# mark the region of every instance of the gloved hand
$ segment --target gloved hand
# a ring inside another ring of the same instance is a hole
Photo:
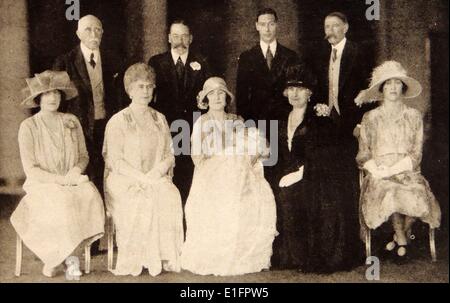
[[[87,175],[79,175],[78,179],[76,180],[76,184],[74,185],[79,185],[83,183],[89,182],[89,179]]]
[[[151,183],[154,182],[162,177],[162,175],[158,167],[154,167],[154,168],[150,170],[146,175],[145,173],[146,181]]]
[[[411,171],[413,170],[413,166],[411,158],[408,156],[407,156],[389,168],[389,172],[391,176],[394,175],[402,173],[407,171]]]
[[[77,185],[77,182],[81,175],[81,170],[79,167],[75,166],[73,168],[69,170],[69,171],[65,176],[65,183],[68,185]]]
[[[389,168],[383,165],[379,166],[377,166],[375,160],[374,161],[373,159],[366,162],[363,167],[365,169],[376,179],[381,179],[386,178],[390,176],[390,172]]]
[[[360,133],[361,125],[359,124],[357,124],[354,129],[353,132],[353,136],[358,139],[360,135]]]
[[[301,166],[298,171],[288,174],[282,177],[279,183],[279,187],[288,187],[302,180],[303,179],[304,167],[305,166]]]

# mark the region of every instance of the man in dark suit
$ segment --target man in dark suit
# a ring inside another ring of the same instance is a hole
[[[259,43],[239,56],[237,77],[236,81],[236,100],[237,114],[241,115],[246,121],[250,120],[254,122],[261,132],[264,132],[269,143],[277,142],[277,131],[271,131],[271,124],[270,120],[278,120],[283,119],[289,112],[291,108],[288,101],[283,95],[286,79],[286,72],[288,67],[299,63],[298,55],[294,51],[287,48],[280,44],[277,40],[277,27],[278,17],[276,12],[270,8],[265,8],[257,12],[255,25],[259,35],[260,39]],[[265,168],[264,173],[266,178],[274,189],[278,184],[274,179],[273,165],[276,164],[271,161],[269,163],[265,162]],[[277,144],[270,144],[271,150],[271,159],[277,159]]]
[[[370,68],[366,62],[370,62],[364,55],[359,45],[347,39],[346,36],[349,26],[346,16],[339,12],[333,12],[326,17],[324,23],[325,38],[329,42],[320,49],[314,50],[312,66],[318,79],[318,88],[313,97],[314,103],[326,103],[330,109],[330,116],[334,123],[343,167],[340,173],[341,177],[336,181],[341,183],[340,188],[345,191],[346,199],[345,211],[346,215],[346,245],[350,256],[355,256],[349,259],[349,268],[356,262],[362,262],[357,258],[362,256],[362,244],[359,239],[358,202],[359,195],[358,172],[355,160],[358,147],[357,137],[359,130],[358,126],[366,109],[358,107],[354,101],[360,90],[365,88]]]
[[[176,20],[171,24],[168,39],[170,46],[170,50],[164,53],[151,57],[148,63],[155,71],[156,77],[155,99],[151,106],[165,115],[169,125],[176,120],[183,120],[187,122],[186,125],[192,129],[193,123],[193,113],[201,111],[197,108],[197,95],[202,88],[205,81],[211,76],[209,65],[205,57],[197,53],[193,52],[190,48],[193,38],[193,36],[186,22],[182,20]],[[189,154],[190,150],[185,148],[186,154],[177,155],[177,150],[180,146],[175,142],[174,147],[176,155],[176,163],[173,181],[180,191],[183,203],[185,203],[191,185],[193,172],[193,164]],[[179,132],[173,126],[172,132]]]
[[[315,63],[312,66],[315,70],[316,75],[318,79],[318,89],[313,98],[316,102],[327,104],[331,110],[330,115],[340,130],[342,138],[347,143],[351,142],[356,143],[356,139],[353,135],[355,128],[361,120],[366,109],[357,106],[354,101],[360,90],[366,88],[369,75],[370,66],[366,63],[371,61],[364,57],[362,48],[356,43],[347,39],[346,34],[349,28],[349,24],[345,15],[339,12],[334,12],[325,17],[325,38],[329,41],[319,49],[314,50],[314,59]]]
[[[246,120],[253,119],[256,124],[258,120],[265,120],[267,124],[269,120],[277,120],[283,117],[289,112],[290,108],[289,104],[283,96],[287,67],[296,64],[299,60],[296,53],[280,44],[276,39],[278,18],[276,12],[270,8],[265,8],[258,12],[256,20],[256,28],[259,33],[260,42],[252,48],[242,53],[239,58],[236,88],[236,97],[237,113]]]
[[[61,105],[61,110],[76,115],[82,125],[90,160],[87,169],[87,173],[104,198],[103,183],[104,161],[102,155],[103,140],[106,123],[111,116],[121,109],[119,94],[119,72],[121,67],[117,58],[113,57],[109,52],[100,49],[103,30],[101,21],[93,15],[87,15],[79,20],[76,34],[80,41],[80,45],[56,59],[53,66],[54,70],[66,71],[78,90],[79,95],[76,99]],[[93,245],[94,254],[98,253],[97,246]]]

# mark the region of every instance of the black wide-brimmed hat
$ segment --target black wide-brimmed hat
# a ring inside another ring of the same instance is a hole
[[[312,74],[309,69],[308,69],[303,65],[294,65],[288,67],[286,73],[286,77],[285,90],[289,87],[302,87],[307,88],[312,91],[314,91],[317,82],[315,78]]]

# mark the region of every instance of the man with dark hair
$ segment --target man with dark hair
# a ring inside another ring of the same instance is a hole
[[[255,26],[259,34],[260,40],[258,44],[252,48],[242,53],[239,58],[236,88],[236,97],[237,113],[247,120],[251,119],[256,122],[259,120],[277,120],[282,117],[289,111],[289,105],[283,96],[283,92],[287,67],[298,63],[298,57],[296,53],[280,44],[277,40],[277,35],[278,17],[275,11],[270,8],[264,8],[258,12]]]
[[[357,137],[359,128],[357,124],[361,121],[364,110],[356,105],[354,101],[360,90],[365,88],[371,66],[367,66],[368,58],[365,58],[359,45],[347,39],[346,35],[349,29],[349,25],[346,15],[340,12],[332,12],[325,17],[324,24],[325,39],[329,42],[314,50],[312,67],[318,79],[318,89],[312,96],[314,103],[324,103],[329,106],[330,116],[334,123],[337,134],[343,167],[337,182],[341,183],[341,187],[346,196],[346,205],[341,206],[345,209],[346,219],[346,228],[343,235],[346,240],[346,263],[343,269],[348,269],[357,263],[362,261],[357,257],[362,257],[362,248],[358,232],[358,196],[359,191],[358,178],[358,172],[355,160],[358,146]]]
[[[171,24],[168,39],[170,46],[170,50],[164,53],[156,55],[150,58],[148,64],[153,67],[156,73],[155,101],[151,105],[166,116],[169,126],[173,121],[181,119],[187,121],[191,129],[193,125],[193,111],[199,111],[196,98],[198,93],[202,88],[204,83],[211,75],[209,65],[205,57],[190,50],[190,46],[193,40],[193,36],[187,23],[183,20],[176,20]],[[183,203],[185,203],[188,195],[192,180],[193,170],[193,165],[190,155],[181,155],[176,156],[176,162],[173,181],[180,191]]]

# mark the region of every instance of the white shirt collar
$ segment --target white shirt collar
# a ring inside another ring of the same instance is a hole
[[[276,39],[270,43],[270,45],[261,40],[260,41],[260,45],[262,52],[264,56],[265,58],[266,56],[267,48],[270,47],[271,52],[274,58],[276,53],[277,47],[277,41]]]
[[[342,54],[347,40],[345,36],[337,45],[333,46],[331,44],[332,50],[333,48],[337,49],[337,57],[340,57]]]
[[[189,51],[185,52],[184,54],[180,56],[174,49],[171,49],[171,53],[174,64],[176,65],[178,58],[181,57],[181,59],[184,65],[186,65],[187,58],[189,53]]]
[[[94,53],[94,60],[97,64],[99,62],[100,58],[100,53],[99,49],[93,50],[90,49],[82,43],[80,43],[82,53],[84,58],[86,62],[89,62],[91,57],[91,54]]]

